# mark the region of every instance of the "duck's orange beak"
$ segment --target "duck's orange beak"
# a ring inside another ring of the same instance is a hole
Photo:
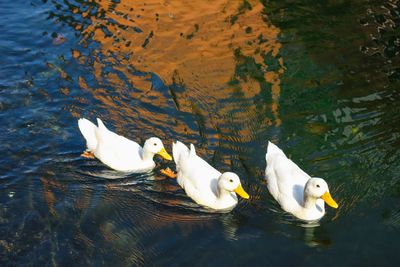
[[[250,197],[247,192],[246,193],[242,186],[240,183],[239,186],[233,191],[236,193],[240,196],[245,199],[249,199]]]
[[[332,197],[328,191],[326,191],[321,197],[327,204],[333,208],[338,208],[338,204],[336,202]]]
[[[160,156],[167,160],[172,160],[172,158],[167,152],[165,149],[166,148],[162,148],[158,153]]]

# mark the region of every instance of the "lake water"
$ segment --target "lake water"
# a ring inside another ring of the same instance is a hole
[[[204,266],[242,265],[271,266],[393,266],[399,263],[400,219],[400,5],[398,0],[376,1],[222,1],[125,1],[15,0],[0,2],[0,260],[0,266],[94,266],[181,265]],[[129,175],[110,170],[99,162],[79,157],[86,146],[76,124],[80,116],[93,120],[99,116],[110,129],[142,144],[150,136],[160,136],[170,152],[172,139],[194,144],[199,155],[222,171],[236,171],[251,199],[247,201],[242,199],[232,212],[224,214],[206,212],[191,201],[173,179],[167,179],[158,173],[160,168],[174,165],[157,158],[158,168],[151,174]],[[275,142],[297,163],[311,175],[325,178],[340,209],[327,208],[327,215],[316,225],[308,225],[283,212],[268,192],[264,178],[265,156],[268,140]]]

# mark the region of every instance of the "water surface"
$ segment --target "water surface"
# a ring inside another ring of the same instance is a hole
[[[400,259],[397,244],[400,240],[400,196],[399,183],[400,111],[399,107],[400,63],[400,13],[398,1],[325,1],[318,3],[307,1],[176,1],[25,1],[17,0],[0,2],[0,131],[0,262],[2,266],[25,265],[43,266],[52,265],[197,265],[354,266],[395,265]],[[85,145],[77,126],[80,116],[93,120],[100,116],[110,129],[140,143],[150,136],[160,136],[170,152],[172,139],[196,145],[198,154],[222,171],[235,171],[241,178],[244,187],[252,197],[249,201],[242,200],[230,214],[210,213],[193,203],[174,181],[159,174],[159,168],[174,165],[157,158],[158,168],[150,174],[130,175],[110,170],[99,162],[79,157]],[[327,215],[316,225],[308,225],[283,212],[269,194],[264,180],[265,156],[268,140],[275,142],[309,174],[325,178],[340,207],[336,210],[327,207]]]

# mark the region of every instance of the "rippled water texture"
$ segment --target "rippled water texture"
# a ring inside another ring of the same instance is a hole
[[[400,219],[400,93],[400,5],[398,1],[228,1],[224,0],[162,1],[121,1],[18,0],[0,2],[0,229],[0,265],[68,266],[101,265],[129,266],[144,265],[168,266],[172,265],[219,266],[225,265],[320,266],[393,266],[399,263]],[[130,175],[112,171],[97,161],[80,158],[85,144],[76,124],[79,117],[102,118],[109,128],[140,143],[154,135],[164,139],[169,152],[174,139],[195,144],[198,154],[222,171],[235,171],[241,178],[244,187],[252,197],[249,201],[241,200],[233,212],[224,214],[211,213],[193,203],[174,181],[159,174],[159,168],[174,165],[157,158],[158,166],[152,174]],[[296,162],[311,175],[325,178],[340,207],[336,210],[327,207],[327,215],[316,225],[308,225],[283,212],[269,194],[264,180],[265,154],[268,140],[274,141]]]

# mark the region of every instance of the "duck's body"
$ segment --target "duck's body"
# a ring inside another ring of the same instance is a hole
[[[292,161],[286,157],[282,150],[269,141],[266,157],[267,166],[265,171],[266,175],[268,189],[271,194],[284,210],[303,220],[312,221],[318,220],[325,215],[324,201],[332,207],[337,208],[337,204],[331,197],[329,191],[328,186],[324,180],[320,178],[313,178],[302,170]]]
[[[107,129],[101,120],[97,119],[98,127],[94,124],[86,119],[79,119],[78,124],[79,128],[87,143],[87,151],[93,153],[96,158],[109,167],[115,170],[129,172],[143,172],[152,170],[155,166],[155,162],[153,160],[154,155],[158,154],[167,159],[171,160],[171,158],[165,150],[161,140],[155,137],[147,139],[143,148],[137,143],[113,132]]]
[[[223,174],[214,168],[198,156],[196,154],[194,146],[191,144],[190,149],[182,143],[178,141],[173,144],[173,157],[175,161],[177,170],[177,182],[185,191],[187,195],[193,199],[196,203],[216,210],[229,210],[235,207],[238,201],[235,192],[245,198],[250,198],[243,189],[240,183],[239,177],[236,174],[229,172]]]

